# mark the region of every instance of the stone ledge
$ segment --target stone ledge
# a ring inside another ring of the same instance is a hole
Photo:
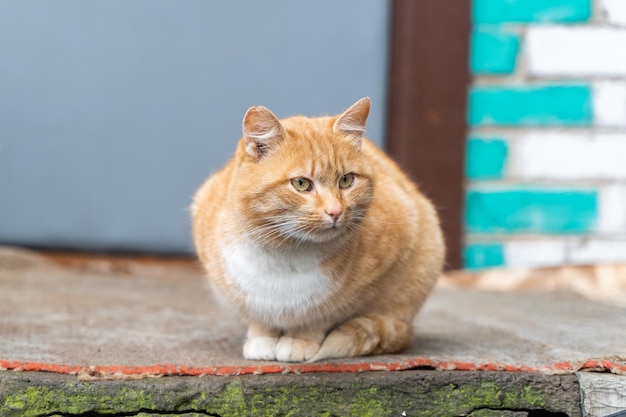
[[[438,371],[417,370],[398,372],[370,372],[355,374],[254,375],[226,377],[170,377],[127,380],[81,381],[73,376],[36,372],[0,371],[0,415],[8,417],[16,416],[37,417],[61,415],[84,416],[112,415],[116,416],[315,416],[376,416],[483,416],[536,416],[582,416],[579,384],[575,375],[548,375],[529,373]]]

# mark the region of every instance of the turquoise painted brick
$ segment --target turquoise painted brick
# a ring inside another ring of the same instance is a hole
[[[464,266],[468,269],[478,269],[491,267],[504,266],[505,260],[503,245],[499,243],[491,243],[489,244],[473,244],[467,245],[464,249]]]
[[[548,86],[502,87],[474,87],[469,94],[468,122],[473,126],[486,125],[537,126],[589,126],[592,122],[592,93],[589,85],[552,85]]]
[[[482,27],[474,31],[471,38],[470,68],[474,74],[490,74],[495,75],[510,74],[514,72],[520,43],[519,37],[516,33],[511,33],[495,27],[486,28]]]
[[[547,22],[558,22],[562,23],[585,22],[590,19],[592,12],[592,0],[473,0],[473,6],[472,15],[474,23],[485,24]]]
[[[508,146],[506,140],[499,138],[486,138],[472,137],[468,140],[466,168],[466,177],[471,180],[501,179],[503,176],[508,154]]]
[[[555,233],[559,234],[582,233],[590,232],[596,223],[598,213],[597,192],[593,190],[560,190],[526,189],[519,188],[502,190],[476,189],[468,191],[466,203],[466,227],[468,233]]]

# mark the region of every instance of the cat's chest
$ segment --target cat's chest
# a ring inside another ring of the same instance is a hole
[[[334,291],[334,286],[330,277],[322,270],[320,257],[316,254],[303,252],[286,254],[264,250],[251,243],[238,242],[225,246],[222,253],[228,277],[232,284],[236,285],[245,298],[248,311],[253,314],[262,316],[263,321],[277,321],[277,325],[286,326],[287,322],[305,319],[310,309],[327,301]]]

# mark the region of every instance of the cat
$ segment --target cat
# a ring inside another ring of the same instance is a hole
[[[233,158],[219,171],[207,179],[194,196],[191,208],[195,249],[213,287],[234,305],[249,327],[242,352],[246,359],[289,362],[318,361],[324,359],[399,352],[412,342],[412,321],[442,272],[445,248],[437,214],[433,206],[392,160],[363,136],[371,102],[367,97],[358,101],[338,116],[312,118],[296,116],[280,120],[265,106],[251,107],[243,118],[243,133]]]

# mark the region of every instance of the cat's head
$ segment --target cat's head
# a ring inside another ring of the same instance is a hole
[[[243,226],[251,238],[262,244],[274,245],[292,241],[296,243],[326,243],[346,236],[358,229],[365,216],[372,197],[374,184],[371,168],[362,152],[363,134],[370,107],[370,98],[363,98],[339,115],[332,117],[309,118],[298,116],[280,120],[266,107],[251,107],[243,118],[243,136],[237,152],[238,167],[234,178],[236,214],[240,217],[239,223]]]

